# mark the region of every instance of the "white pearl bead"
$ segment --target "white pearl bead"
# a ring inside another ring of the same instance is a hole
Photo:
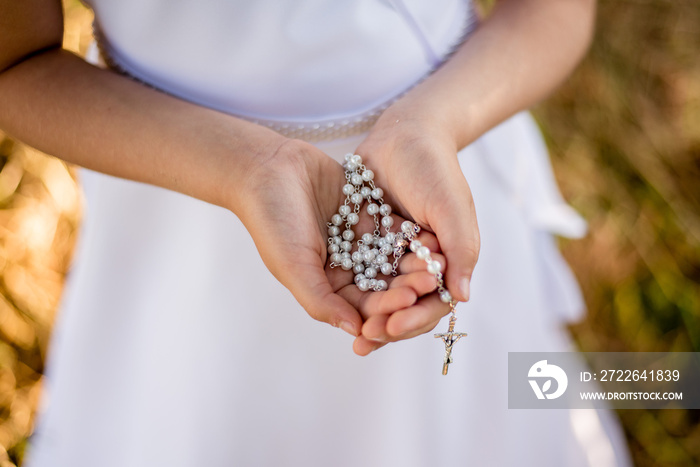
[[[445,290],[444,291],[440,293],[440,300],[445,303],[449,303],[452,301],[452,297],[449,291]]]
[[[387,276],[392,274],[393,268],[393,267],[391,263],[385,262],[385,263],[381,265],[380,269],[381,273]]]
[[[422,245],[422,243],[421,242],[417,240],[413,240],[410,244],[410,250],[415,253]]]
[[[373,267],[367,267],[364,272],[364,273],[366,277],[371,279],[376,277],[377,275],[377,270]]]
[[[377,290],[377,286],[378,280],[376,279],[370,279],[369,281],[370,289],[375,290]]]
[[[382,204],[380,208],[380,212],[382,216],[387,216],[391,214],[392,213],[392,209],[390,205],[385,203],[383,204]]]
[[[358,251],[356,251],[352,253],[351,257],[354,263],[358,263],[362,261],[363,260],[362,255],[363,254]]]
[[[375,257],[375,253],[374,250],[368,250],[370,251],[365,251],[363,254],[363,260],[368,263],[373,261]]]
[[[412,222],[408,221],[404,221],[401,225],[401,229],[404,233],[409,234],[407,233],[412,233],[413,231],[414,224]]]
[[[360,189],[360,193],[363,198],[369,198],[371,195],[371,190],[370,188],[365,186]]]
[[[362,196],[358,193],[352,193],[354,194],[350,195],[350,201],[354,204],[361,204],[363,200]]]
[[[346,162],[350,161],[352,157],[355,154],[351,153],[347,153],[344,157],[344,158]]]
[[[393,224],[394,223],[393,218],[390,217],[390,216],[386,216],[382,218],[381,223],[385,228],[390,228]]]
[[[360,245],[359,247],[358,245],[358,251],[361,253],[363,253],[370,250],[369,246],[365,245]]]
[[[441,271],[442,267],[440,263],[437,261],[432,260],[434,261],[430,261],[427,265],[427,271],[431,274],[437,274]]]
[[[369,245],[373,243],[373,235],[370,233],[364,233],[362,236],[362,240],[365,245]]]
[[[344,251],[344,252],[348,252],[352,249],[352,245],[351,242],[347,241],[343,241],[340,245],[340,249]]]
[[[340,253],[341,257],[341,260],[347,259],[351,259],[351,256],[349,252],[345,251],[341,251]]]
[[[415,252],[417,257],[422,260],[423,260],[427,259],[430,255],[430,251],[427,247],[423,246],[422,246],[418,248],[416,252]]]
[[[340,234],[340,230],[338,226],[332,225],[334,226],[329,227],[328,231],[328,235],[332,237],[332,236],[336,236]]]
[[[354,281],[356,284],[360,281],[365,279],[367,278],[363,275],[365,274],[357,274],[354,279]]]
[[[335,237],[331,237],[331,243],[334,244],[339,245],[341,242],[342,241],[340,237],[338,236],[333,236]]]
[[[377,255],[374,261],[376,264],[380,266],[387,263],[388,262],[388,258],[387,256],[383,254],[378,254],[380,255]]]
[[[351,213],[347,215],[347,222],[352,225],[356,225],[359,221],[359,215],[353,212],[351,212]]]
[[[378,200],[383,197],[384,192],[383,191],[381,188],[376,188],[371,191],[371,196],[376,200]]]
[[[374,173],[372,170],[368,169],[366,169],[362,174],[362,179],[367,182],[374,179]]]
[[[338,245],[333,243],[332,243],[328,246],[327,250],[329,254],[333,254],[338,253],[340,249]]]
[[[375,203],[369,203],[367,207],[367,213],[372,216],[377,214],[379,211],[379,206]]]
[[[338,253],[337,252],[332,254],[331,255],[330,259],[332,263],[334,263],[339,264],[342,260],[342,256]]]
[[[353,267],[352,260],[348,258],[341,260],[341,268],[344,270],[349,270]]]
[[[393,243],[395,242],[396,238],[396,237],[395,233],[391,232],[390,232],[386,234],[385,238],[388,244],[392,246],[393,249]]]
[[[353,271],[355,274],[359,274],[364,272],[365,268],[363,264],[359,263],[358,263],[353,266]]]
[[[342,224],[342,216],[338,214],[334,214],[331,218],[331,223],[334,225],[338,226]]]
[[[345,230],[342,235],[343,239],[347,241],[351,241],[354,239],[355,235],[353,231],[348,229],[349,230]]]
[[[386,281],[379,279],[381,280],[377,280],[376,285],[376,290],[380,291],[385,290],[388,288],[388,285]]]
[[[342,189],[343,194],[347,196],[351,195],[355,191],[355,187],[351,184],[345,184]]]
[[[357,173],[353,173],[350,178],[352,185],[362,185],[363,183],[363,179],[361,175]]]
[[[352,172],[354,171],[359,167],[354,163],[355,162],[349,161],[344,164],[344,168],[348,171]]]
[[[340,215],[344,217],[350,214],[351,210],[350,206],[346,205],[343,205],[342,207],[341,205],[338,211]]]
[[[359,290],[363,292],[365,292],[369,290],[370,286],[370,281],[366,279],[361,279],[357,284]]]
[[[359,155],[356,154],[351,157],[350,161],[359,166],[360,165],[363,163],[362,157]]]
[[[387,256],[393,252],[393,248],[389,245],[385,243],[379,248],[380,253]]]

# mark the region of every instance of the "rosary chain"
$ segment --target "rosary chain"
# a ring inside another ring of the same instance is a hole
[[[453,344],[467,334],[454,331],[456,319],[456,302],[446,288],[442,271],[443,266],[432,258],[430,250],[416,238],[421,229],[418,225],[408,221],[403,222],[399,231],[395,233],[390,230],[394,222],[391,216],[392,209],[383,199],[384,191],[374,183],[374,173],[363,164],[360,155],[347,154],[345,158],[345,175],[346,183],[342,191],[347,196],[338,211],[327,224],[329,237],[327,242],[331,268],[340,267],[345,270],[352,270],[355,275],[354,282],[361,291],[379,291],[388,289],[387,281],[376,278],[378,274],[398,276],[399,262],[408,248],[420,259],[426,262],[428,272],[435,277],[437,292],[441,301],[448,305],[451,313],[448,331],[434,335],[444,341],[446,350],[443,366],[443,375],[447,375],[448,367],[452,360],[451,354]],[[351,227],[359,223],[362,205],[366,199],[368,203],[366,211],[374,220],[374,230],[357,237]],[[339,225],[344,225],[345,231],[340,233]],[[381,235],[381,227],[384,227],[385,235]],[[353,239],[357,249],[353,251]],[[393,261],[389,263],[389,256],[393,256]]]

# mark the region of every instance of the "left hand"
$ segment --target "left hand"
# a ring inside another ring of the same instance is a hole
[[[469,187],[457,160],[457,146],[453,137],[437,121],[417,115],[405,118],[405,113],[388,109],[365,140],[356,151],[375,172],[377,185],[385,189],[385,198],[400,216],[412,220],[437,237],[437,247],[433,256],[442,263],[446,286],[454,298],[460,301],[467,301],[469,297],[469,282],[478,257],[480,241],[474,205]],[[364,355],[377,348],[379,344],[407,338],[430,331],[449,310],[434,292],[435,279],[426,272],[417,280],[415,274],[425,271],[425,263],[408,253],[402,261],[402,273],[413,273],[414,280],[432,281],[433,287],[426,291],[424,286],[419,294],[423,296],[412,306],[387,314],[376,314],[365,319],[361,334],[354,343],[355,352]]]

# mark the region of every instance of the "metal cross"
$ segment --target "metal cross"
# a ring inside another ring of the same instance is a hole
[[[456,318],[453,314],[450,318],[448,331],[444,333],[433,334],[435,338],[442,338],[445,345],[445,354],[442,372],[443,375],[447,375],[449,364],[453,362],[451,354],[453,345],[456,342],[462,337],[467,336],[467,333],[455,332],[454,329]]]

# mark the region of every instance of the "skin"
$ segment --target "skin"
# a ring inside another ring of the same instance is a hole
[[[434,282],[414,255],[407,255],[401,265],[403,275],[393,280],[386,292],[362,293],[352,285],[352,274],[327,267],[325,223],[342,202],[343,168],[309,143],[286,138],[268,129],[161,93],[114,73],[94,67],[61,48],[63,21],[60,0],[0,0],[0,129],[45,152],[90,169],[171,189],[229,209],[245,224],[270,272],[286,286],[312,318],[337,326],[356,336],[352,349],[363,356],[389,342],[406,339],[432,330],[449,309],[437,299]],[[544,98],[571,72],[589,46],[594,22],[595,0],[500,0],[488,18],[443,67],[385,111],[356,152],[372,167],[389,203],[395,208],[397,226],[404,219],[414,220],[426,230],[420,237],[445,267],[446,285],[457,300],[469,299],[468,285],[479,253],[478,227],[470,190],[457,161],[457,152],[504,119]],[[291,241],[295,248],[280,248]]]

